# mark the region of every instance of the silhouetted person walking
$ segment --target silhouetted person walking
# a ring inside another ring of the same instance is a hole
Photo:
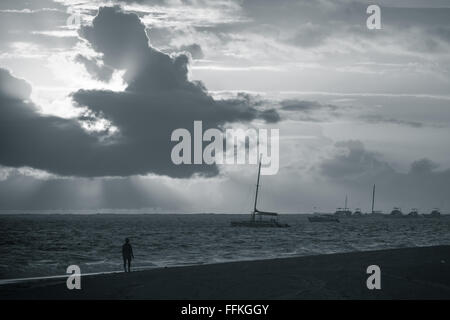
[[[133,251],[130,242],[129,238],[126,238],[125,240],[125,244],[123,244],[122,249],[122,253],[124,265],[124,268],[125,272],[130,272],[131,270],[131,260],[134,259]],[[128,270],[127,268],[128,266]]]

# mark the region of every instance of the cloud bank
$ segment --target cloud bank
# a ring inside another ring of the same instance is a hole
[[[188,80],[189,57],[183,54],[168,55],[150,47],[144,26],[135,14],[125,13],[118,7],[101,7],[91,26],[84,26],[79,33],[95,51],[102,54],[102,64],[108,68],[125,71],[124,76],[127,86],[123,93],[104,90],[79,90],[72,95],[73,101],[80,107],[88,109],[80,119],[66,119],[40,115],[33,104],[28,101],[31,89],[24,81],[16,79],[7,70],[2,70],[2,79],[0,91],[0,106],[2,114],[0,149],[0,164],[12,167],[27,166],[62,175],[87,177],[108,176],[125,176],[150,173],[175,177],[189,177],[195,174],[210,176],[218,174],[218,168],[213,165],[177,166],[171,163],[170,154],[172,146],[170,136],[173,130],[179,128],[191,128],[195,120],[203,120],[203,129],[219,128],[231,123],[248,123],[257,119],[272,123],[280,120],[275,110],[262,110],[250,105],[245,99],[216,100],[210,96],[202,83]],[[101,133],[87,132],[79,122],[94,121],[105,118],[119,131],[110,136],[107,128]],[[78,57],[84,63],[91,61]],[[91,68],[94,73],[100,69]]]

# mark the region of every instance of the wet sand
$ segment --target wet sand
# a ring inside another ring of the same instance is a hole
[[[81,290],[67,290],[66,279],[47,279],[4,285],[0,286],[0,299],[450,299],[450,245],[421,248],[411,248],[323,255],[267,260],[236,262],[206,265],[164,268],[128,273],[106,274],[83,276],[81,280]],[[376,264],[381,268],[381,290],[367,290],[366,281],[369,276],[366,272],[367,266]]]

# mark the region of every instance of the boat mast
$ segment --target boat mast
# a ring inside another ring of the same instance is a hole
[[[372,202],[372,215],[374,212],[374,206],[375,192],[375,183],[373,186]]]
[[[347,196],[346,194],[345,201],[345,205],[344,210],[347,210]]]
[[[257,210],[256,205],[257,207],[257,201],[259,185],[260,176],[261,164],[261,156],[259,160],[258,172],[256,188],[255,198],[254,205],[254,209],[252,215],[252,220],[255,221],[255,214]]]

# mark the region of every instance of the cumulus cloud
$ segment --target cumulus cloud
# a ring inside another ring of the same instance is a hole
[[[384,207],[403,206],[405,210],[415,207],[427,210],[434,206],[441,207],[448,205],[447,191],[450,187],[450,169],[439,169],[439,166],[427,158],[411,161],[410,169],[406,172],[401,172],[395,169],[383,159],[382,155],[366,149],[363,143],[357,140],[337,142],[333,153],[318,165],[321,174],[331,182],[337,185],[346,193],[360,199],[366,198],[369,204],[371,186],[376,183],[377,191],[378,205],[383,205]]]
[[[362,142],[357,140],[346,141],[338,142],[335,144],[336,152],[332,158],[324,160],[320,165],[321,172],[326,176],[333,178],[344,179],[353,179],[361,177],[361,176],[377,174],[389,174],[393,172],[393,170],[388,164],[378,160],[376,153],[371,152],[366,150]]]
[[[76,174],[79,168],[83,167],[87,169],[91,166],[85,157],[88,153],[94,158],[97,145],[97,138],[89,134],[82,129],[77,121],[69,119],[63,119],[58,117],[41,115],[34,104],[29,101],[31,86],[23,80],[15,78],[6,69],[0,69],[0,109],[2,115],[0,119],[0,163],[5,166],[16,167],[28,166],[62,174]]]
[[[178,128],[192,129],[194,120],[202,120],[204,129],[219,128],[234,122],[250,122],[257,119],[273,122],[280,120],[277,111],[268,109],[264,110],[249,105],[245,99],[216,100],[209,95],[202,83],[190,81],[188,77],[188,57],[183,54],[169,56],[149,46],[144,26],[136,15],[122,12],[119,7],[102,7],[90,26],[83,27],[80,33],[101,56],[103,64],[118,70],[125,70],[124,79],[128,86],[122,93],[103,90],[79,90],[71,96],[78,106],[87,107],[87,112],[78,120],[95,119],[105,119],[118,128],[118,133],[106,139],[94,133],[85,131],[77,120],[40,115],[33,104],[27,101],[31,89],[25,82],[16,79],[4,70],[0,93],[2,116],[0,148],[0,164],[11,167],[28,166],[63,175],[84,176],[123,176],[152,173],[174,177],[189,177],[195,174],[210,176],[219,173],[215,165],[173,165],[170,156],[173,144],[170,140],[172,131]]]

